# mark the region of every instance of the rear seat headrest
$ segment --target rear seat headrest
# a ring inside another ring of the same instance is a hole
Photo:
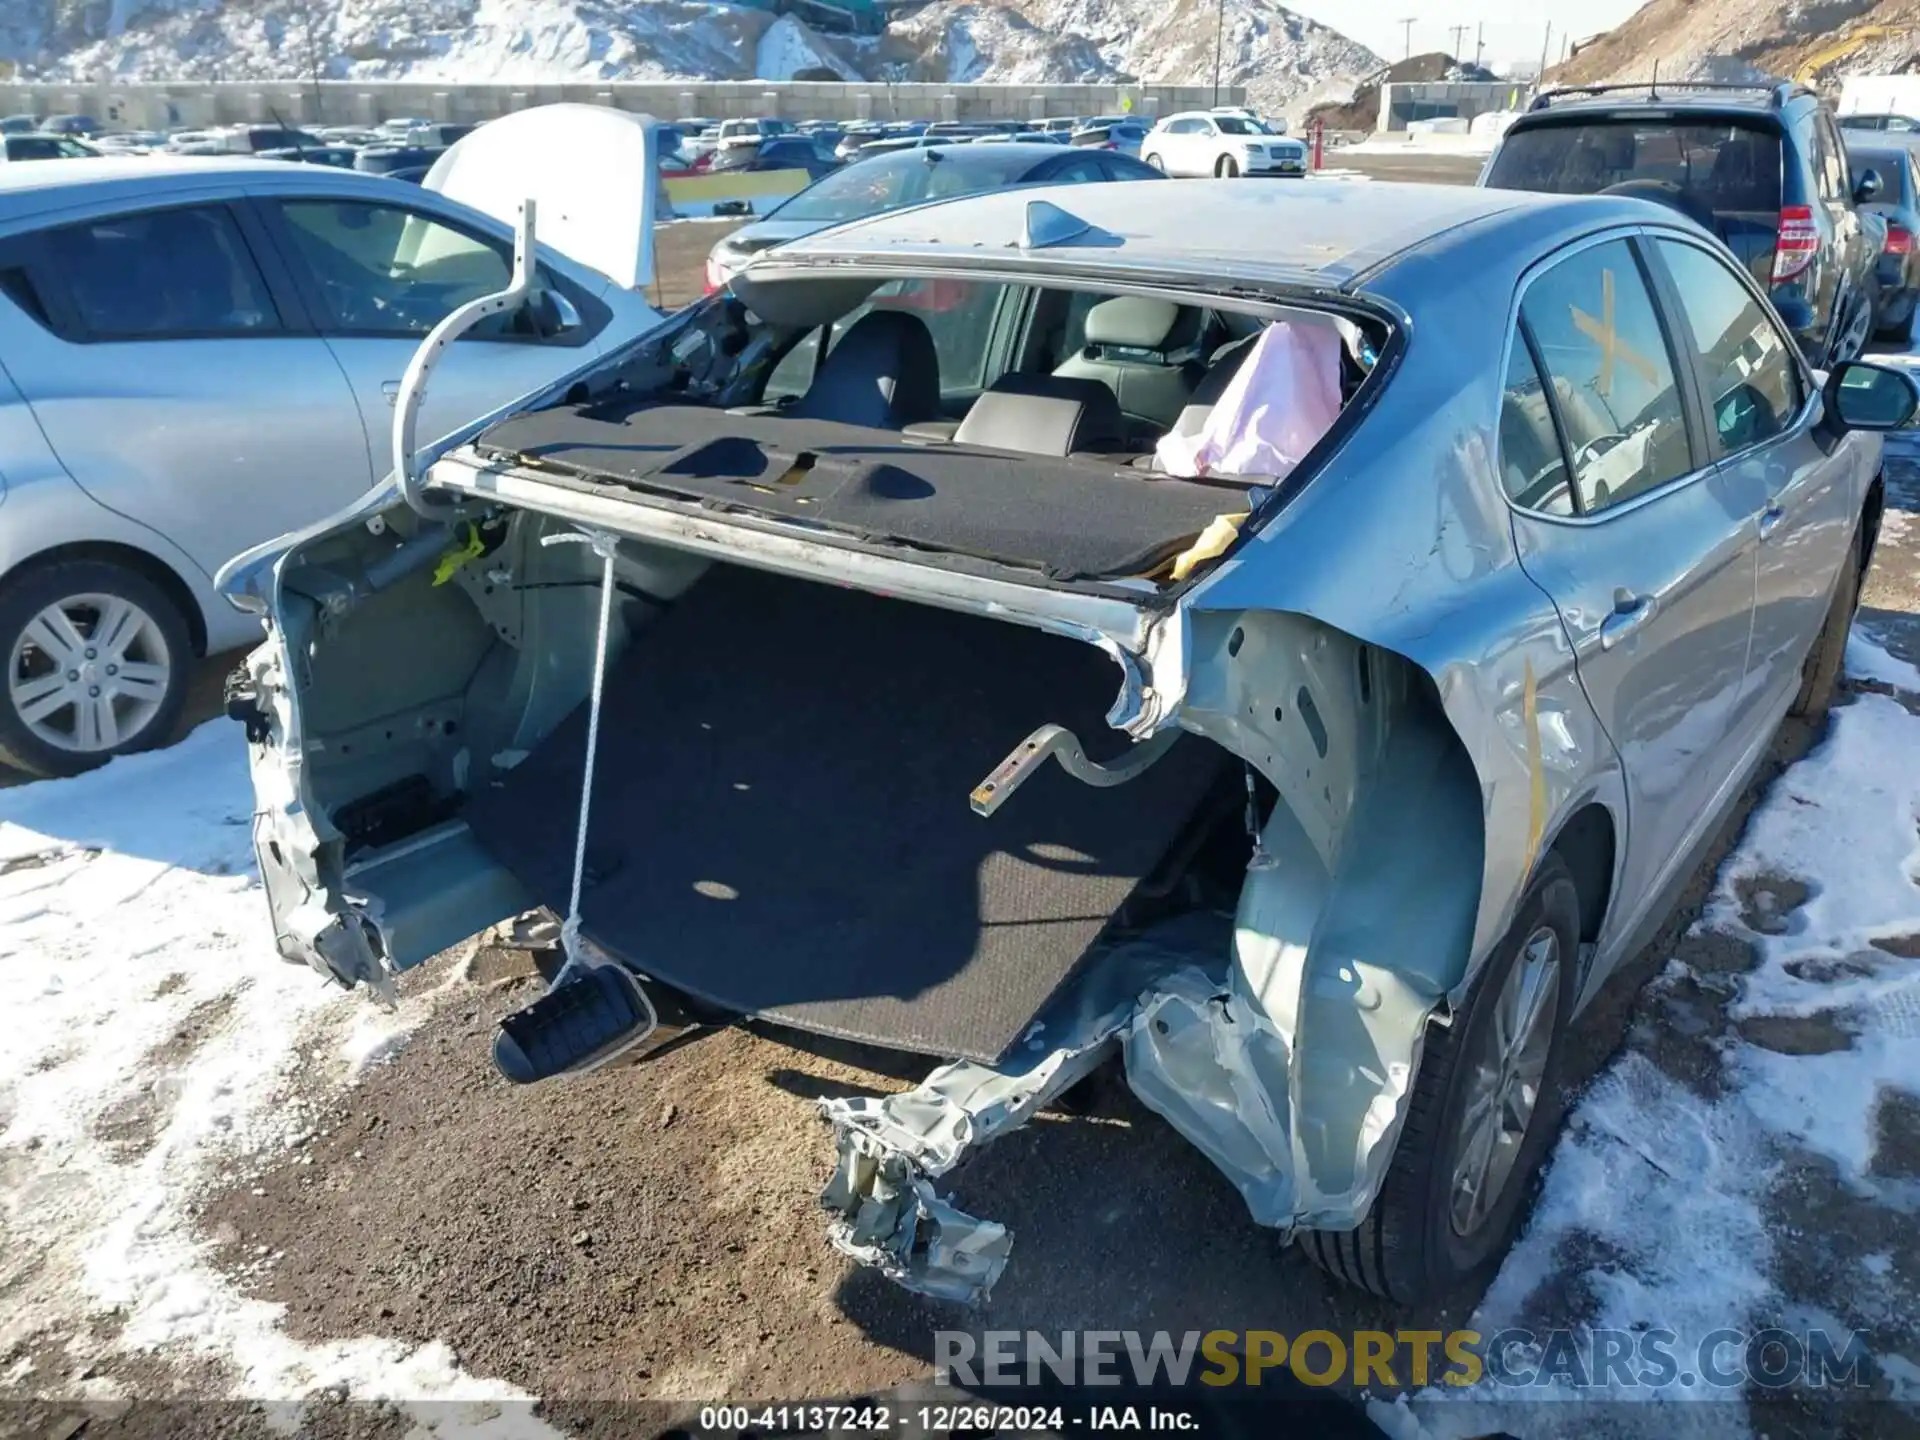
[[[1123,439],[1123,421],[1118,401],[1110,387],[1096,380],[1018,373],[1005,375],[975,401],[953,436],[955,442],[1042,455],[1064,456],[1074,452],[1112,447]]]
[[[1162,353],[1190,346],[1197,340],[1203,316],[1198,310],[1150,297],[1124,296],[1104,300],[1088,309],[1084,329],[1087,347]]]

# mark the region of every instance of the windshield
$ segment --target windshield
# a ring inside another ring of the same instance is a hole
[[[1035,165],[1032,155],[1002,153],[992,146],[968,147],[965,151],[938,151],[939,159],[928,159],[926,151],[910,151],[864,160],[833,173],[770,213],[768,218],[815,223],[840,223],[927,201],[981,192],[1020,182]]]
[[[1781,203],[1781,161],[1778,135],[1769,129],[1726,120],[1676,125],[1670,120],[1624,118],[1540,125],[1509,131],[1486,180],[1493,187],[1567,194],[1593,194],[1627,181],[1648,180],[1676,185],[1715,212],[1777,212]]]
[[[315,145],[320,142],[304,132],[287,128],[262,129],[248,131],[247,141],[250,148],[255,151],[294,148]]]

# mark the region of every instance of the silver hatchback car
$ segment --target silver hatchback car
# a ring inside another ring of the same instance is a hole
[[[491,923],[540,905],[560,919],[555,983],[495,1035],[495,1064],[519,1084],[567,1076],[743,1016],[944,1059],[919,1087],[883,1098],[826,1100],[840,1162],[824,1196],[833,1244],[927,1294],[978,1298],[1006,1265],[1010,1235],[938,1193],[956,1166],[1117,1054],[1132,1089],[1232,1180],[1250,1211],[1347,1282],[1407,1303],[1484,1279],[1521,1223],[1529,1177],[1552,1140],[1568,1032],[1610,974],[1645,943],[1786,716],[1825,710],[1884,506],[1879,434],[1914,419],[1912,380],[1868,363],[1813,373],[1750,274],[1671,210],[1638,200],[1419,187],[1259,186],[1210,181],[1011,190],[898,212],[797,240],[754,259],[719,293],[521,408],[425,450],[351,512],[235,561],[221,584],[271,629],[233,694],[252,748],[259,866],[284,957],[370,988]]]
[[[153,155],[0,167],[0,663],[0,762],[43,774],[68,773],[165,738],[182,704],[193,658],[257,639],[256,624],[215,598],[210,577],[233,554],[346,505],[385,473],[392,398],[423,335],[454,307],[504,284],[513,250],[512,218],[462,203],[457,195],[318,165]],[[529,391],[658,323],[643,294],[557,252],[542,256],[542,306],[460,345],[423,410],[422,428],[436,435]]]

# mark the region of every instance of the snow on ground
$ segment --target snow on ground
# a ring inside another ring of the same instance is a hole
[[[275,956],[248,843],[251,802],[242,746],[217,722],[168,751],[122,760],[90,776],[0,791],[0,962],[12,1004],[0,1037],[0,1257],[0,1356],[39,1353],[34,1388],[99,1399],[103,1379],[81,1380],[103,1345],[214,1359],[242,1396],[282,1400],[337,1387],[358,1398],[472,1401],[414,1412],[422,1427],[518,1436],[534,1425],[521,1392],[465,1373],[445,1346],[408,1347],[373,1335],[309,1346],[282,1333],[280,1307],[247,1297],[212,1267],[190,1221],[194,1197],[271,1157],[299,1152],[315,1124],[291,1082],[316,1073],[338,1085],[394,1049],[436,1003],[431,991],[382,1016]],[[1894,1097],[1920,1095],[1920,739],[1920,672],[1860,636],[1848,649],[1853,676],[1913,694],[1860,694],[1836,710],[1823,743],[1773,784],[1717,878],[1708,911],[1647,995],[1649,1009],[1622,1056],[1579,1098],[1530,1225],[1471,1323],[1485,1336],[1511,1326],[1580,1323],[1624,1332],[1666,1328],[1682,1374],[1704,1338],[1725,1326],[1868,1331],[1880,1393],[1920,1401],[1920,1340],[1911,1311],[1911,1216],[1920,1206],[1912,1153],[1883,1164]],[[1499,1405],[1431,1392],[1374,1412],[1395,1435],[1750,1435],[1767,1428],[1737,1394],[1678,1382],[1640,1387],[1596,1373],[1600,1391],[1530,1386],[1526,1399],[1559,1402],[1519,1418],[1509,1391]],[[1673,1061],[1675,999],[1714,996],[1723,1027],[1703,1037],[1710,1078]],[[1788,1277],[1812,1247],[1832,1262],[1813,1289]],[[1750,958],[1750,966],[1709,964],[1715,941]],[[1602,1398],[1722,1403],[1591,1406]],[[1832,1186],[1806,1200],[1810,1175]],[[465,983],[455,966],[439,991]]]
[[[1674,959],[1653,990],[1722,992],[1733,1030],[1716,1038],[1717,1088],[1658,1063],[1660,1020],[1642,1023],[1624,1054],[1580,1099],[1552,1162],[1537,1211],[1472,1322],[1483,1335],[1556,1320],[1534,1297],[1584,1289],[1595,1329],[1673,1331],[1682,1382],[1653,1387],[1595,1373],[1598,1390],[1529,1386],[1495,1406],[1428,1391],[1410,1404],[1375,1405],[1376,1417],[1397,1436],[1460,1437],[1504,1428],[1526,1435],[1750,1435],[1767,1429],[1738,1397],[1698,1382],[1692,1362],[1702,1340],[1723,1327],[1825,1329],[1839,1346],[1849,1329],[1890,1317],[1891,1343],[1871,1345],[1885,1395],[1920,1400],[1920,1347],[1903,1278],[1884,1252],[1858,1255],[1819,1304],[1793,1294],[1780,1278],[1813,1244],[1845,1251],[1867,1210],[1902,1234],[1920,1198],[1913,1183],[1875,1165],[1889,1096],[1920,1096],[1920,722],[1894,697],[1867,693],[1835,709],[1826,739],[1772,785],[1719,874],[1705,915],[1688,939],[1715,933],[1752,949],[1754,968],[1735,974]],[[1809,1167],[1826,1167],[1862,1213],[1821,1205],[1809,1234],[1780,1223]],[[1920,672],[1857,635],[1847,650],[1849,673],[1920,694]],[[1719,1400],[1714,1404],[1609,1406],[1553,1404],[1517,1423],[1513,1400]],[[1532,1350],[1517,1357],[1524,1371],[1543,1356]]]
[[[0,1224],[10,1236],[0,1260],[0,1354],[65,1346],[69,1372],[38,1371],[35,1388],[90,1399],[103,1382],[78,1383],[96,1357],[80,1338],[105,1325],[122,1351],[161,1350],[215,1359],[233,1375],[237,1396],[288,1400],[337,1386],[362,1399],[477,1401],[479,1409],[444,1405],[415,1419],[485,1436],[527,1418],[494,1407],[527,1398],[508,1386],[463,1375],[444,1346],[412,1348],[371,1337],[309,1347],[279,1332],[279,1307],[247,1299],[205,1263],[205,1248],[190,1229],[190,1204],[207,1187],[311,1139],[312,1118],[291,1096],[294,1077],[315,1070],[342,1083],[392,1050],[433,1007],[432,992],[372,1015],[311,972],[277,957],[250,850],[251,796],[244,749],[228,723],[213,722],[170,750],[123,759],[87,776],[0,790],[0,965],[10,1002],[0,1037]]]

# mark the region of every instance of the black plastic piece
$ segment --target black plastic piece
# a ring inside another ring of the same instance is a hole
[[[515,1084],[529,1084],[557,1076],[593,1058],[648,1023],[648,1015],[635,978],[615,966],[594,966],[547,993],[528,1006],[503,1018],[493,1046],[493,1059],[502,1076]]]
[[[270,736],[270,718],[260,705],[249,674],[244,665],[229,672],[225,679],[223,696],[225,712],[229,718],[243,725],[247,742],[251,744],[264,743]]]
[[[436,796],[427,777],[416,773],[336,807],[331,818],[351,849],[377,848],[419,832],[451,814],[455,807],[452,801]]]

